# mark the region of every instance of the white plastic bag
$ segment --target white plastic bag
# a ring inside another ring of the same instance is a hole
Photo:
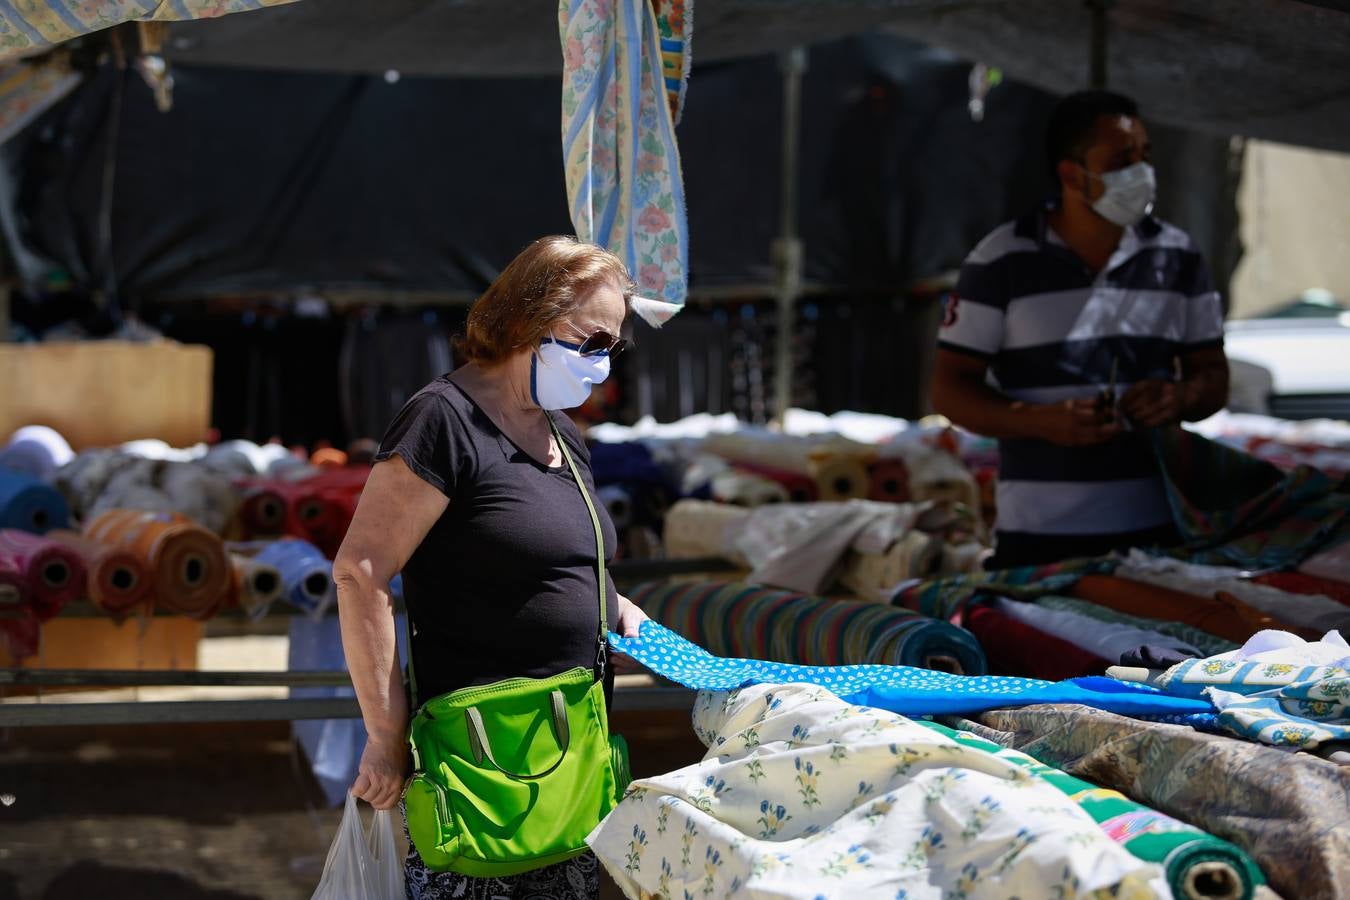
[[[369,833],[365,831],[354,795],[348,792],[342,820],[328,854],[321,879],[312,900],[402,900],[405,896],[402,865],[396,853],[392,819],[389,810],[375,811]]]

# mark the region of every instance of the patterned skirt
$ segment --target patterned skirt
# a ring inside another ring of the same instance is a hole
[[[564,862],[512,876],[479,878],[450,872],[439,872],[428,869],[409,838],[409,849],[405,862],[405,877],[406,895],[409,900],[524,900],[597,900],[599,893],[599,865],[596,856],[589,851]],[[406,813],[401,802],[399,811],[404,814],[404,834],[408,837]]]

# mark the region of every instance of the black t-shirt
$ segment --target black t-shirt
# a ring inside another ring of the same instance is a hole
[[[595,664],[599,621],[595,533],[585,502],[566,462],[552,469],[533,459],[506,437],[462,389],[443,376],[419,391],[397,415],[383,439],[376,461],[398,455],[413,472],[446,495],[450,503],[402,570],[405,601],[414,627],[412,647],[419,701],[460,688],[520,676],[540,678]],[[589,453],[575,425],[563,413],[551,413],[585,481],[601,523],[607,558],[612,558],[618,541],[608,513],[595,497]],[[608,625],[617,627],[617,593],[607,575]]]

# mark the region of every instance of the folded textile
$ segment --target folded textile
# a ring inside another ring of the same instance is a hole
[[[1073,596],[1128,614],[1157,619],[1166,619],[1187,624],[1228,641],[1241,642],[1262,629],[1283,627],[1283,623],[1268,614],[1248,606],[1230,595],[1217,594],[1208,598],[1195,597],[1184,593],[1109,575],[1088,575],[1077,582],[1072,591]]]
[[[777,898],[856,897],[988,898],[1069,896],[1166,897],[1159,867],[1130,856],[1067,797],[1020,766],[991,754],[973,752],[946,736],[886,712],[851,706],[817,687],[762,685],[727,694],[702,694],[695,705],[694,727],[710,749],[702,762],[674,772],[634,781],[627,796],[587,841],[628,896]]]
[[[1080,648],[1109,660],[1119,659],[1121,655],[1142,644],[1166,646],[1199,655],[1199,650],[1181,639],[1125,624],[1103,622],[1096,618],[1067,610],[1053,609],[1035,604],[1000,598],[994,601],[995,607],[1001,613],[1068,642]]]
[[[972,635],[956,626],[884,605],[822,598],[738,582],[695,582],[675,584],[647,583],[636,588],[629,597],[655,621],[692,636],[715,653],[818,666],[875,663],[926,667],[970,674],[986,672],[984,656]]]
[[[1042,762],[1102,786],[1118,790],[1159,811],[1177,817],[1236,844],[1252,856],[1276,891],[1285,897],[1312,900],[1339,900],[1350,895],[1350,829],[1345,828],[1346,810],[1350,808],[1350,780],[1342,769],[1316,758],[1176,726],[1136,720],[1081,706],[1041,706],[987,711],[975,717],[975,722],[945,720],[1003,745],[1022,750]]]
[[[29,474],[0,468],[0,528],[11,528],[41,534],[53,529],[69,527],[69,513],[67,502],[57,490]]]
[[[735,539],[749,518],[750,511],[744,507],[706,501],[685,499],[679,501],[672,506],[666,516],[663,538],[666,555],[672,559],[714,557],[720,557],[743,564],[749,569],[749,563],[735,545]]]
[[[1134,715],[1187,715],[1212,713],[1212,706],[1205,701],[1173,696],[1152,688],[1118,682],[1109,678],[1086,678],[1060,683],[1002,676],[966,676],[911,667],[889,665],[803,666],[758,660],[716,657],[652,620],[641,624],[639,636],[628,639],[609,634],[610,648],[630,656],[655,673],[690,688],[702,690],[730,690],[752,684],[808,683],[823,686],[850,702],[885,709],[905,715],[930,715],[968,713],[986,709],[1045,703],[1081,703]]]
[[[1142,668],[1152,670],[1162,670],[1195,657],[1172,648],[1149,645],[1143,645],[1138,648],[1121,655],[1119,662],[1121,666]]]
[[[1217,724],[1235,734],[1271,745],[1311,748],[1325,742],[1350,739],[1350,670],[1342,664],[1350,661],[1350,649],[1335,631],[1312,649],[1281,643],[1275,635],[1263,633],[1255,646],[1215,657],[1185,661],[1164,672],[1155,684],[1174,696],[1208,698],[1218,710]],[[1316,662],[1337,653],[1336,665]]]
[[[1285,474],[1273,465],[1180,428],[1154,430],[1155,448],[1163,470],[1164,484],[1175,521],[1187,545],[1176,553],[1191,562],[1240,566],[1249,569],[1272,569],[1296,566],[1324,544],[1344,526],[1350,513],[1350,495],[1335,493],[1336,484],[1324,474],[1305,465]]]
[[[957,741],[961,746],[972,747],[1019,765],[1070,797],[1111,837],[1138,859],[1163,866],[1173,896],[1193,900],[1217,897],[1251,900],[1257,887],[1266,881],[1253,861],[1237,846],[1207,834],[1193,826],[1135,802],[1117,791],[1103,788],[1042,763],[1025,753],[1001,746],[972,733],[925,721],[919,723]]]
[[[55,430],[46,426],[24,426],[11,435],[8,442],[0,451],[0,468],[26,473],[44,482],[50,481],[58,469],[69,462],[74,456],[73,450],[63,436]]]
[[[1070,612],[1089,617],[1105,623],[1129,626],[1138,629],[1165,635],[1199,651],[1199,656],[1208,656],[1237,649],[1239,644],[1216,636],[1193,626],[1179,622],[1133,615],[1075,597],[1061,597],[1052,596],[1036,599],[1033,604],[1044,608]]]
[[[968,609],[964,618],[964,625],[977,639],[988,660],[990,674],[1019,676],[1056,681],[1102,673],[1110,663],[1105,659],[999,612],[988,604],[977,604]]]
[[[748,471],[728,467],[711,477],[708,487],[711,497],[718,502],[748,507],[754,507],[774,503],[785,503],[792,499],[787,488],[777,481]]]
[[[123,547],[106,545],[86,538],[77,532],[63,529],[48,532],[47,537],[70,548],[79,555],[84,564],[87,575],[87,593],[92,603],[117,622],[136,612],[148,612],[153,603],[153,584],[147,562],[135,553]]]
[[[86,569],[80,555],[63,543],[16,529],[0,529],[0,570],[12,574],[21,580],[20,593],[40,623],[56,616],[65,605],[83,595],[85,589]]]
[[[222,542],[216,535],[181,514],[135,510],[112,510],[102,514],[86,525],[83,534],[88,539],[132,552],[146,565],[153,582],[153,596],[156,606],[175,613],[197,619],[209,618],[227,601],[233,575]]]
[[[959,622],[965,606],[976,597],[1003,597],[1025,600],[1055,594],[1065,594],[1084,574],[1107,573],[1115,570],[1119,562],[1108,559],[1086,559],[1065,561],[1046,565],[1021,567],[1012,569],[964,573],[901,586],[892,599],[892,603],[937,618]]]
[[[259,563],[273,567],[279,572],[283,585],[282,598],[315,619],[322,618],[336,597],[332,579],[332,565],[318,548],[303,541],[287,539],[268,543],[260,548],[254,558]]]
[[[1350,647],[1338,631],[1330,631],[1317,641],[1308,641],[1296,635],[1285,632],[1271,630],[1259,632],[1234,651],[1221,654],[1218,658],[1241,662],[1276,663],[1290,664],[1298,666],[1337,666],[1350,669]]]

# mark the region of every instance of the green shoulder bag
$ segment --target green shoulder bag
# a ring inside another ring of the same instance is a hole
[[[429,698],[413,716],[408,730],[415,770],[404,793],[409,833],[418,853],[429,868],[479,877],[512,875],[563,861],[586,851],[585,838],[617,804],[630,782],[627,747],[621,736],[610,736],[603,687],[607,632],[605,556],[602,530],[595,506],[563,438],[549,416],[553,434],[588,507],[596,536],[600,621],[595,669],[579,667],[547,679],[515,678]],[[408,665],[414,708],[417,704],[415,675]]]

